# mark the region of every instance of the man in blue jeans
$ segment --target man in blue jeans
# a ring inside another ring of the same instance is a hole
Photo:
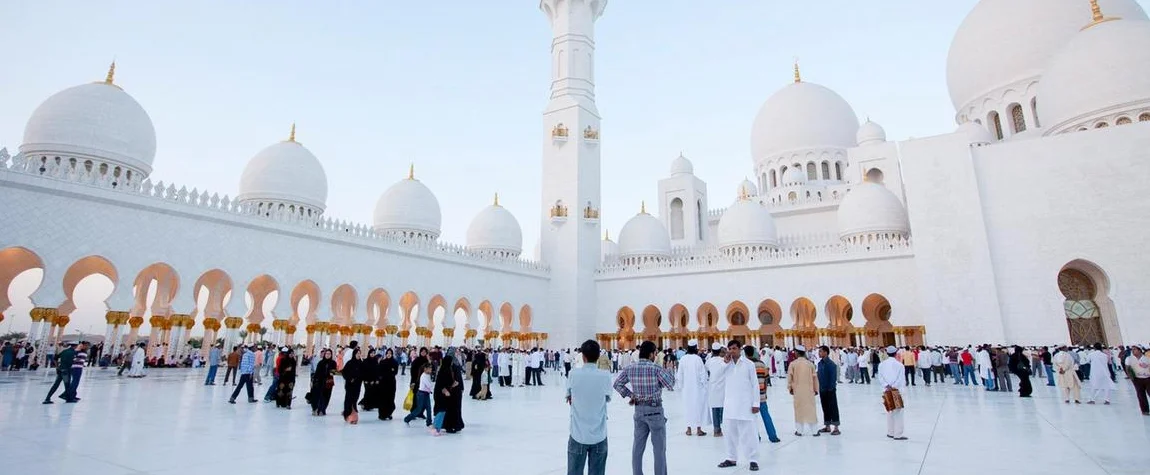
[[[612,387],[635,408],[634,417],[634,431],[632,457],[632,475],[643,475],[642,463],[648,437],[650,437],[653,450],[655,475],[667,475],[666,458],[666,425],[667,419],[664,414],[661,395],[662,389],[673,390],[675,379],[673,374],[656,363],[657,349],[652,341],[645,341],[639,346],[640,360],[621,370]]]
[[[608,453],[607,430],[607,404],[610,400],[611,384],[610,374],[597,368],[596,364],[601,351],[599,344],[593,340],[587,340],[580,346],[580,352],[585,363],[582,367],[572,370],[569,374],[566,401],[571,406],[570,417],[570,429],[571,433],[568,443],[568,475],[584,475],[583,466],[587,465],[587,475],[605,475],[605,467]]]
[[[205,385],[215,385],[215,380],[220,363],[222,350],[222,345],[215,345],[210,349],[208,357],[208,363],[209,367],[207,376],[205,380]]]

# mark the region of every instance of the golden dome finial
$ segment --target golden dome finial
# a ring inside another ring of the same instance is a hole
[[[794,76],[794,83],[798,83],[802,82],[798,58],[796,57],[794,60],[793,72]]]
[[[293,120],[290,131],[289,135],[288,142],[296,142],[296,124]]]
[[[110,85],[114,85],[114,79],[116,64],[114,59],[110,64],[104,83]]]
[[[409,166],[409,171],[408,180],[414,180],[414,165],[412,162]]]
[[[605,227],[604,232],[604,240],[609,241],[610,241],[609,232]]]
[[[645,201],[644,199],[642,202],[641,200],[641,209],[640,214],[646,214]]]
[[[1098,24],[1106,22],[1120,19],[1120,17],[1106,17],[1103,13],[1097,0],[1089,0],[1092,14],[1092,22],[1082,28],[1083,31]]]
[[[497,191],[494,195],[494,206],[500,206],[499,201],[499,195]]]

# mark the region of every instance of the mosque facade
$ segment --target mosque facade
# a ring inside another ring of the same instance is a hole
[[[31,268],[44,272],[29,315],[3,315],[32,321],[32,338],[49,342],[66,332],[79,280],[99,273],[115,284],[107,303],[105,341],[133,344],[147,320],[149,351],[186,355],[193,330],[232,344],[246,335],[312,348],[356,339],[374,344],[451,344],[568,347],[590,337],[614,347],[631,347],[644,338],[675,346],[692,337],[711,342],[735,337],[770,345],[816,344],[1125,343],[1150,341],[1148,258],[1139,253],[1150,219],[1150,54],[1150,20],[1135,0],[981,0],[953,38],[946,68],[957,129],[931,137],[892,141],[875,121],[860,122],[849,102],[830,89],[805,80],[796,64],[793,81],[766,99],[751,126],[749,179],[738,184],[733,203],[709,203],[707,186],[684,155],[677,158],[614,241],[600,229],[600,118],[594,92],[594,24],[607,7],[607,0],[541,0],[540,7],[552,27],[551,87],[540,128],[543,168],[538,249],[530,259],[522,253],[523,229],[497,197],[469,223],[465,245],[443,242],[439,203],[413,170],[381,194],[370,224],[336,220],[325,215],[328,182],[321,162],[291,133],[249,160],[234,197],[150,179],[156,151],[155,131],[146,110],[115,82],[114,65],[103,81],[71,87],[48,98],[30,116],[17,152],[0,151],[0,289]],[[999,34],[1029,24],[1025,36],[1003,45]],[[0,293],[0,312],[11,307],[7,291]]]

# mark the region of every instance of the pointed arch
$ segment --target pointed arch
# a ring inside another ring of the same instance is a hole
[[[514,310],[513,306],[508,302],[504,302],[500,307],[499,312],[501,327],[501,332],[505,333],[513,331],[512,323],[513,325]]]
[[[617,311],[616,318],[616,322],[618,330],[619,340],[619,346],[624,349],[632,349],[635,345],[635,313],[630,307],[624,306]]]
[[[355,314],[358,300],[357,293],[353,286],[345,283],[337,287],[333,292],[331,298],[331,309],[332,315],[331,322],[344,326],[349,326],[354,323],[352,318]]]
[[[865,298],[862,304],[862,309],[866,322],[864,326],[868,331],[889,332],[893,332],[893,326],[890,321],[892,308],[891,304],[885,296],[877,293],[872,293]]]
[[[172,312],[170,306],[179,289],[179,275],[169,264],[158,262],[147,266],[138,273],[133,283],[134,294],[134,308],[129,310],[135,315],[143,315],[149,307],[153,315],[167,316]],[[149,302],[148,298],[148,290],[154,281],[156,286],[156,294]]]
[[[369,293],[366,303],[366,309],[368,316],[368,323],[372,325],[377,329],[384,329],[389,323],[389,310],[391,303],[390,295],[383,288],[376,288]]]
[[[746,304],[738,300],[730,303],[726,310],[726,322],[728,327],[728,331],[733,335],[737,335],[744,336],[750,333],[748,324],[750,319],[750,313]]]
[[[275,298],[279,299],[279,285],[277,281],[269,275],[263,274],[253,279],[248,285],[246,290],[247,296],[251,298],[251,303],[248,313],[245,318],[249,323],[260,324],[265,321],[270,314],[275,305],[275,301],[267,302],[274,292],[276,294]]]
[[[662,324],[662,314],[656,305],[647,305],[642,312],[642,319],[643,327],[642,334],[645,339],[656,340],[662,332],[660,328]]]
[[[291,325],[297,325],[302,320],[308,324],[313,324],[316,322],[317,312],[321,298],[319,286],[312,280],[304,280],[296,285],[293,289],[290,296],[290,300],[292,312]],[[306,309],[301,317],[300,311],[301,303],[306,303]]]
[[[705,302],[699,306],[696,313],[696,318],[700,331],[711,332],[718,331],[719,313],[716,306],[709,302]]]
[[[426,324],[417,326],[422,326],[434,331],[437,327],[437,318],[439,325],[449,326],[446,320],[448,318],[447,311],[447,306],[446,299],[441,295],[435,294],[428,300],[426,316],[427,320]],[[436,314],[441,311],[444,313],[441,317]]]
[[[760,335],[774,335],[783,331],[783,328],[781,324],[783,315],[779,303],[772,299],[765,299],[758,305],[756,315],[759,322],[759,331]]]
[[[685,332],[688,328],[690,319],[689,310],[682,304],[674,304],[669,311],[669,316],[672,332]]]
[[[17,247],[0,248],[0,314],[9,309],[13,304],[9,296],[13,281],[26,272],[40,269],[40,283],[33,287],[29,295],[33,295],[42,283],[44,266],[43,261],[36,253],[24,247]],[[49,303],[40,303],[46,307]]]
[[[232,295],[233,285],[231,277],[224,271],[218,268],[205,271],[196,281],[192,290],[197,303],[196,314],[203,312],[203,318],[209,318],[220,320],[226,317],[224,309],[230,300]],[[133,312],[132,316],[143,316],[142,309],[139,314]],[[201,310],[199,306],[202,300],[204,306]],[[142,292],[148,292],[145,287]],[[137,292],[141,291],[137,287]]]
[[[79,259],[70,266],[65,273],[63,281],[64,291],[66,301],[58,306],[59,315],[70,315],[75,309],[75,290],[80,281],[92,275],[100,275],[111,281],[114,290],[119,281],[117,271],[114,265],[103,256],[93,255]],[[108,309],[105,302],[104,310]]]
[[[531,306],[526,304],[521,307],[519,314],[520,331],[525,332],[532,332],[532,322],[533,316]]]
[[[472,306],[469,300],[465,297],[460,297],[455,303],[453,307],[452,314],[455,314],[461,310],[465,313],[466,317],[465,322],[465,329],[475,329],[472,325],[472,318],[474,314],[472,310]]]
[[[487,300],[483,300],[477,307],[479,314],[479,323],[481,327],[485,332],[494,331],[493,319],[495,314],[493,304]]]
[[[414,317],[413,312],[417,311],[420,301],[419,297],[413,291],[408,291],[401,296],[398,303],[402,314],[400,326],[401,330],[411,331],[415,326]]]

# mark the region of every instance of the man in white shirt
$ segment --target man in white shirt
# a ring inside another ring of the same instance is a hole
[[[858,382],[867,384],[871,384],[871,378],[869,364],[871,360],[872,351],[870,348],[866,348],[859,353],[858,364],[859,381]]]
[[[566,401],[571,406],[570,419],[570,437],[568,443],[568,474],[582,474],[584,465],[587,465],[589,475],[604,475],[608,453],[607,428],[607,406],[612,388],[612,381],[609,373],[598,369],[595,364],[600,352],[600,345],[593,340],[587,340],[580,348],[580,353],[586,364],[572,371],[568,380]]]
[[[875,379],[884,389],[888,388],[900,391],[905,388],[905,369],[895,356],[898,350],[893,346],[889,346],[885,349],[889,357],[880,363]],[[897,440],[908,440],[903,434],[904,430],[903,409],[899,408],[888,411],[887,416],[887,437]]]
[[[848,382],[851,383],[861,382],[861,379],[858,375],[859,371],[858,362],[858,356],[852,349],[848,349],[845,353],[844,360],[845,371]]]
[[[932,362],[932,356],[925,346],[919,346],[919,354],[916,363],[918,368],[921,373],[926,387],[931,385],[933,363]]]
[[[726,348],[730,362],[725,364],[728,368],[724,384],[723,413],[726,418],[728,432],[726,441],[727,459],[718,465],[719,468],[735,467],[740,459],[749,462],[749,471],[758,471],[757,457],[758,453],[758,436],[756,420],[760,418],[759,414],[759,392],[757,375],[754,363],[748,358],[744,357],[741,343],[736,340],[731,340]]]
[[[1134,387],[1141,411],[1144,416],[1150,416],[1150,374],[1150,356],[1146,355],[1143,347],[1136,345],[1130,348],[1131,354],[1125,358],[1124,364],[1127,373]]]
[[[708,379],[707,372],[702,359],[698,356],[698,341],[692,338],[688,343],[688,349],[679,362],[678,371],[675,379],[682,384],[682,399],[684,406],[684,416],[687,426],[686,435],[693,435],[704,436],[708,434],[702,430],[702,425],[708,421],[707,384]]]
[[[705,365],[708,375],[708,381],[707,400],[712,413],[713,436],[718,437],[723,436],[722,427],[724,408],[724,391],[728,366],[724,359],[723,352],[724,348],[721,343],[715,342],[712,346],[711,357],[707,359]]]

